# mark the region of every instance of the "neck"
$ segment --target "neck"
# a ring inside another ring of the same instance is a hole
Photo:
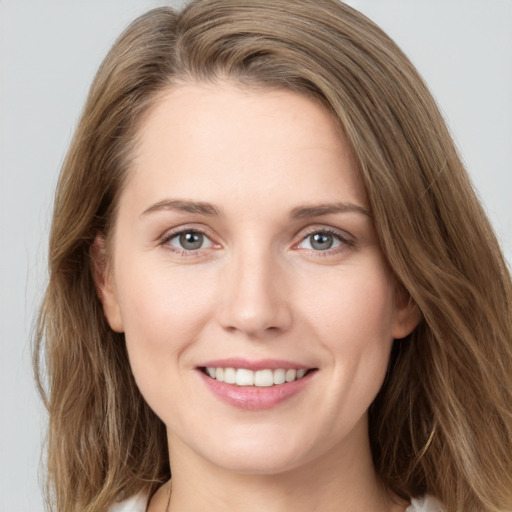
[[[318,512],[363,511],[387,512],[404,510],[405,504],[394,501],[379,482],[374,470],[369,445],[365,442],[365,449],[361,452],[361,444],[356,442],[357,450],[336,447],[305,465],[274,474],[242,474],[211,464],[173,438],[171,445],[171,464],[173,469],[172,488],[169,512],[194,512],[198,510],[208,510],[212,512],[225,512],[236,510],[247,512],[259,512],[263,510],[270,512],[309,512],[313,510]],[[167,506],[166,489],[162,488],[152,502],[149,511],[164,512]]]

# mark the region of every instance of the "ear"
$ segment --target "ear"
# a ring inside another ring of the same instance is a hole
[[[422,316],[421,312],[419,308],[405,288],[402,285],[398,284],[395,294],[395,315],[393,329],[393,339],[400,339],[406,337],[414,330],[421,320]]]
[[[107,253],[106,242],[104,236],[97,235],[91,248],[93,277],[98,295],[103,306],[104,314],[112,330],[119,333],[124,332],[124,328],[119,304],[115,287],[110,259]]]

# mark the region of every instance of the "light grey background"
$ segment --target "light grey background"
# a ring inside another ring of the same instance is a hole
[[[43,510],[40,488],[39,452],[44,434],[45,415],[34,389],[31,366],[30,334],[34,316],[45,280],[45,256],[52,197],[58,171],[96,68],[117,35],[135,16],[151,7],[172,3],[153,0],[33,0],[0,0],[0,512],[37,512]],[[403,48],[420,70],[440,104],[477,188],[500,238],[509,262],[512,256],[512,0],[354,0],[350,2],[380,24]]]

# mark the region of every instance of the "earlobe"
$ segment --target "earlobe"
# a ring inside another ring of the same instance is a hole
[[[124,332],[124,328],[111,267],[107,253],[105,238],[101,235],[97,235],[91,248],[92,264],[92,273],[98,295],[103,306],[104,314],[112,330],[119,333]]]
[[[422,316],[420,309],[405,289],[396,292],[395,316],[393,330],[393,339],[400,339],[406,337],[414,330],[421,320]]]

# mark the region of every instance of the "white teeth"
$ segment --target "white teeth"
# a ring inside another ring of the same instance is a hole
[[[220,382],[242,386],[271,387],[269,386],[278,385],[295,381],[304,377],[307,371],[306,369],[275,369],[277,370],[266,369],[254,371],[248,369],[240,368],[207,367],[206,372],[210,377]]]
[[[295,380],[296,378],[296,370],[292,369],[290,369],[286,371],[285,378],[286,382],[291,382]]]
[[[260,370],[255,372],[255,377],[254,382],[255,386],[260,387],[269,387],[273,385],[273,371],[269,369],[267,370]]]
[[[278,369],[273,371],[273,383],[277,385],[282,384],[285,382],[285,375],[286,373],[284,369]]]
[[[236,384],[239,386],[250,386],[254,385],[254,372],[250,370],[246,369],[237,369],[236,372]]]
[[[303,378],[306,372],[306,370],[304,369],[299,369],[298,371],[297,369],[296,378],[298,379]]]
[[[225,368],[224,373],[224,382],[231,384],[235,384],[236,382],[236,372],[234,368]]]

